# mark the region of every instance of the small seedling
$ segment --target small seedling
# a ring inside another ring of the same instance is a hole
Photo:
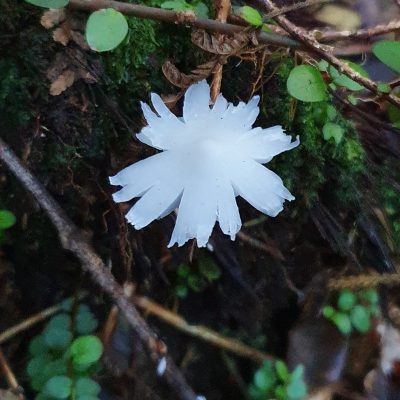
[[[371,326],[371,318],[379,314],[379,298],[376,290],[372,289],[364,290],[354,293],[348,289],[344,289],[339,294],[337,301],[337,308],[329,305],[323,307],[323,316],[334,323],[341,332],[346,335],[350,334],[354,329],[361,333],[365,333],[369,331]]]

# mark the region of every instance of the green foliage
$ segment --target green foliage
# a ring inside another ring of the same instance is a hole
[[[330,76],[333,81],[336,85],[344,87],[352,91],[359,91],[364,89],[364,87],[350,78],[346,75],[339,72],[336,68],[329,64],[328,71]],[[359,65],[350,61],[346,60],[341,60],[344,62],[356,72],[362,76],[368,78],[369,76],[366,70]]]
[[[93,12],[88,19],[86,27],[86,39],[91,49],[99,52],[110,51],[117,47],[124,39],[128,32],[128,24],[123,14],[111,8],[108,8]]]
[[[64,7],[69,3],[69,0],[24,0],[27,2],[36,6],[42,7],[45,8],[49,8],[56,9]]]
[[[26,367],[26,371],[29,378],[32,389],[38,392],[37,398],[41,398],[49,400],[56,399],[80,399],[85,396],[89,396],[94,400],[100,392],[100,386],[90,378],[95,371],[103,350],[101,341],[94,335],[79,336],[80,332],[93,333],[97,326],[97,320],[86,305],[80,305],[75,311],[71,301],[63,303],[64,312],[51,318],[41,334],[32,339],[29,346],[30,359]],[[90,319],[90,324],[86,323],[84,319]]]
[[[337,309],[329,305],[322,308],[324,317],[333,322],[342,333],[346,335],[350,334],[354,329],[361,333],[365,333],[369,331],[371,324],[371,318],[379,313],[379,309],[378,304],[379,300],[378,293],[373,289],[359,291],[355,293],[347,289],[340,291],[337,301]]]
[[[239,8],[239,16],[243,18],[245,21],[254,26],[258,27],[263,25],[263,19],[261,14],[255,8],[248,6],[244,6]]]
[[[318,69],[310,65],[301,65],[292,69],[287,81],[287,89],[290,95],[299,100],[306,102],[317,102],[325,100],[327,96],[325,83]]]
[[[384,40],[377,42],[373,45],[372,49],[373,53],[381,62],[385,64],[396,72],[400,72],[400,41],[395,41]]]
[[[194,0],[190,3],[184,0],[168,0],[161,3],[161,8],[176,11],[193,11],[197,17],[203,18],[207,18],[209,14],[208,8],[206,4],[200,0]]]
[[[254,375],[253,382],[249,388],[249,397],[253,400],[267,400],[271,399],[284,400],[297,400],[304,399],[307,394],[307,388],[304,379],[304,369],[302,365],[298,365],[292,372],[289,371],[285,363],[280,360],[274,362],[270,361],[265,361],[262,366],[258,369]]]
[[[16,219],[15,215],[11,212],[7,210],[0,210],[0,231],[7,229],[11,227],[15,224],[16,220]]]
[[[210,284],[218,280],[221,274],[221,271],[211,256],[205,256],[200,258],[197,263],[197,266],[189,266],[185,264],[179,265],[177,271],[177,279],[176,281],[175,292],[177,296],[183,298],[187,296],[190,290],[194,292],[201,292]]]
[[[323,129],[323,136],[325,140],[329,141],[331,138],[338,144],[341,142],[344,132],[343,128],[339,125],[335,123],[329,122],[328,122],[324,124]]]

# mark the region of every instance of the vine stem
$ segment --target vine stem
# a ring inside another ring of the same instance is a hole
[[[20,161],[15,154],[0,137],[0,159],[16,177],[26,190],[30,192],[41,207],[46,213],[58,232],[59,238],[64,249],[71,251],[79,260],[84,271],[88,272],[93,281],[112,299],[119,308],[129,324],[146,347],[154,363],[167,363],[162,376],[173,390],[178,398],[182,400],[196,400],[197,396],[186,381],[183,375],[167,352],[167,348],[163,341],[158,338],[141,316],[127,294],[117,282],[114,277],[79,229],[73,223],[44,187]]]

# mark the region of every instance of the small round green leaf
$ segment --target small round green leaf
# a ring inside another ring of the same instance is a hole
[[[366,300],[370,303],[375,305],[378,304],[379,300],[379,297],[377,291],[374,289],[368,289],[361,292],[361,297]]]
[[[48,347],[42,335],[39,335],[34,337],[31,341],[29,345],[29,351],[32,356],[40,355],[48,351]]]
[[[260,27],[263,23],[263,19],[261,15],[255,8],[248,6],[244,6],[239,8],[239,14],[245,21],[254,26]]]
[[[96,396],[100,393],[101,389],[100,385],[95,381],[92,379],[84,377],[78,379],[75,385],[75,389],[77,397],[78,396]]]
[[[90,334],[94,332],[98,326],[98,322],[91,312],[81,312],[83,313],[79,313],[76,317],[76,330],[79,334],[84,335]]]
[[[117,47],[125,38],[128,32],[128,24],[123,14],[111,8],[108,8],[93,12],[88,19],[86,27],[86,39],[91,49],[100,52],[108,51]]]
[[[392,89],[391,88],[389,84],[380,82],[381,83],[377,83],[377,87],[378,91],[382,92],[383,93],[390,93]]]
[[[51,362],[51,358],[49,354],[44,353],[41,355],[39,355],[31,359],[28,364],[26,368],[28,375],[32,377],[38,375],[43,374],[43,370],[46,365]]]
[[[14,225],[16,221],[16,219],[15,215],[11,212],[7,210],[0,210],[0,229],[7,229]]]
[[[66,329],[54,327],[49,326],[44,333],[44,338],[46,343],[50,348],[55,349],[64,349],[68,346],[72,339],[72,333]]]
[[[384,40],[378,42],[374,44],[372,50],[374,54],[381,62],[385,64],[396,72],[400,72],[400,41],[392,41]]]
[[[364,333],[368,332],[370,328],[370,319],[368,309],[360,305],[356,305],[352,310],[350,315],[351,321],[353,325],[359,332]]]
[[[335,313],[335,311],[333,307],[329,306],[325,306],[322,311],[324,316],[329,319],[332,318]]]
[[[257,388],[264,392],[266,392],[272,388],[275,385],[276,381],[276,373],[274,369],[271,361],[266,361],[260,369],[258,369],[254,376],[254,383]]]
[[[91,335],[83,336],[76,339],[71,345],[70,349],[74,363],[79,364],[89,364],[94,363],[100,359],[103,351],[103,347],[102,343],[98,337]]]
[[[341,126],[335,123],[329,122],[327,122],[323,127],[323,136],[326,141],[329,141],[332,137],[336,143],[337,144],[339,144],[343,136],[344,132],[344,131]]]
[[[275,368],[278,376],[281,380],[281,381],[286,382],[289,380],[290,375],[286,365],[283,361],[279,360],[277,360],[275,364]]]
[[[352,327],[350,318],[347,314],[338,312],[332,318],[332,320],[340,331],[341,332],[346,335],[350,333],[351,333]]]
[[[334,67],[330,65],[328,69],[330,75],[333,80],[333,82],[339,86],[345,87],[352,91],[359,91],[364,89],[364,87],[350,78],[346,75],[341,73]],[[351,62],[347,60],[341,60],[344,62],[356,72],[362,76],[368,78],[369,76],[366,70],[359,65],[355,63]]]
[[[286,390],[288,400],[295,400],[300,399],[305,397],[307,393],[307,388],[305,382],[301,379],[297,379],[299,380],[294,380],[287,385]]]
[[[342,290],[339,295],[338,302],[338,308],[343,311],[347,311],[351,309],[355,305],[356,301],[356,296],[349,290]]]
[[[287,81],[287,89],[290,95],[301,101],[308,102],[316,102],[326,100],[326,86],[320,72],[315,67],[308,65],[301,65],[296,67],[291,71]]]
[[[70,396],[72,389],[72,381],[69,377],[61,375],[62,376],[56,376],[50,379],[46,384],[45,389],[45,393],[50,396],[57,399],[64,399]]]
[[[49,8],[56,9],[64,7],[69,3],[69,0],[24,0],[27,2],[36,6],[42,7],[45,8]]]
[[[55,328],[69,330],[71,327],[71,317],[67,314],[63,313],[55,316],[51,318],[48,324],[48,328]]]

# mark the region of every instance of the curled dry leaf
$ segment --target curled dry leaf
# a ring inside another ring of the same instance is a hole
[[[206,78],[211,74],[217,64],[218,64],[219,60],[215,59],[203,64],[199,65],[195,70],[191,71],[191,74],[185,74],[180,71],[172,62],[168,61],[165,62],[162,67],[162,70],[165,76],[173,85],[183,89],[188,87],[194,83]]]
[[[47,11],[44,12],[42,16],[40,21],[41,25],[47,29],[50,29],[54,27],[65,20],[66,18],[66,13],[64,8],[60,8],[62,9],[51,9]]]
[[[54,96],[60,95],[63,92],[72,85],[75,81],[76,76],[74,71],[69,70],[65,70],[54,82],[53,81],[50,87],[50,94]]]
[[[67,45],[71,38],[71,31],[70,26],[68,22],[64,22],[60,27],[56,28],[53,32],[52,36],[54,41],[60,43],[65,46]]]
[[[239,54],[252,40],[251,35],[247,32],[240,32],[231,37],[219,35],[218,37],[207,32],[206,31],[197,29],[192,31],[191,39],[193,43],[202,49],[208,52],[215,54],[222,55],[226,55],[226,56]]]

